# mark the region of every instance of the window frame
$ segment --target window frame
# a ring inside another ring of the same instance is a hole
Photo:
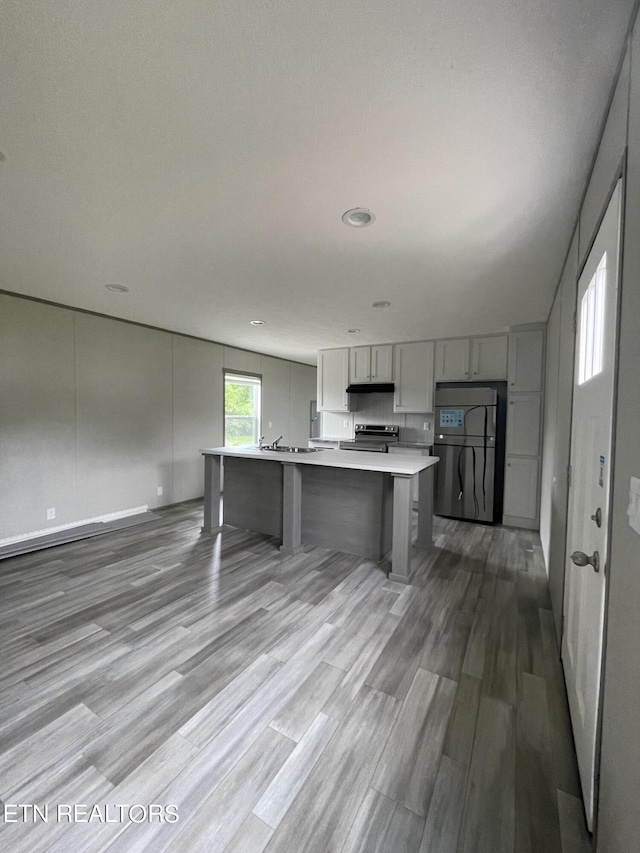
[[[577,384],[582,385],[601,373],[604,368],[604,348],[605,320],[608,258],[605,250],[591,279],[583,294],[579,308],[580,318],[578,349],[579,354]]]
[[[261,433],[262,422],[263,382],[263,375],[258,373],[238,370],[230,368],[223,368],[223,447],[244,447],[251,446],[258,443]],[[247,385],[252,385],[258,389],[259,401],[257,408],[257,413],[251,418],[254,422],[254,432],[253,441],[233,444],[229,444],[227,440],[227,410],[226,406],[227,400],[227,380],[231,377],[236,377],[240,380],[244,379],[251,380]]]

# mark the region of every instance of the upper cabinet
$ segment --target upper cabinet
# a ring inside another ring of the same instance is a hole
[[[473,381],[502,380],[507,378],[507,365],[508,339],[506,335],[499,335],[469,339],[445,339],[436,341],[435,360],[435,378],[437,382],[446,381]]]
[[[387,383],[393,381],[393,345],[377,345],[351,348],[350,353],[350,382],[355,384],[370,383]]]
[[[436,341],[435,350],[435,381],[466,381],[469,377],[470,339],[444,339]]]
[[[543,329],[536,329],[513,332],[509,335],[509,363],[508,386],[509,393],[534,393],[542,391],[543,373]]]
[[[434,367],[434,342],[416,342],[418,343],[396,344],[395,350],[394,381],[395,385],[394,400],[394,413],[424,413],[433,412]]]
[[[320,350],[318,354],[318,369],[317,378],[318,384],[317,407],[318,411],[344,412],[349,411],[349,395],[345,392],[349,382],[349,348],[327,350]]]
[[[471,340],[470,378],[474,381],[495,380],[503,380],[507,378],[508,335],[475,338]]]

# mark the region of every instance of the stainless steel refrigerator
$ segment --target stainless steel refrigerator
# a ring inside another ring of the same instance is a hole
[[[464,384],[437,387],[435,398],[435,433],[434,454],[440,458],[436,471],[435,513],[443,516],[487,522],[500,522],[502,513],[503,444],[504,420],[501,414],[499,383],[494,383],[492,387]]]

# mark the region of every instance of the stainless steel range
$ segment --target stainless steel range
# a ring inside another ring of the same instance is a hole
[[[340,441],[340,449],[360,451],[379,452],[387,452],[389,446],[399,441],[399,426],[395,425],[386,425],[356,424],[355,429],[355,436],[354,440],[344,441]]]

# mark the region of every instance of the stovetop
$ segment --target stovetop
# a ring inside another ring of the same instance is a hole
[[[364,439],[381,439],[387,441],[399,440],[399,425],[393,425],[359,424],[355,424],[355,440]]]
[[[394,425],[355,424],[355,436],[354,440],[345,441],[340,444],[341,449],[346,449],[369,450],[375,452],[387,452],[389,445],[397,443],[399,439],[399,426]]]

